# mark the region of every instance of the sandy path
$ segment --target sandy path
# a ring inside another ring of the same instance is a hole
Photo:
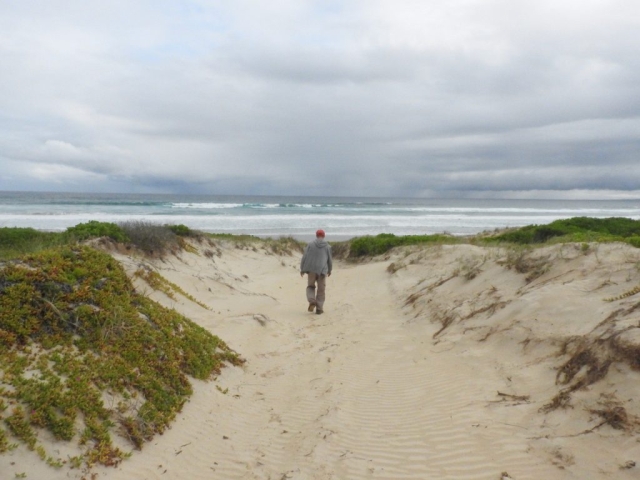
[[[457,353],[437,350],[429,339],[435,327],[417,326],[406,320],[383,263],[354,266],[338,265],[329,281],[326,313],[322,316],[306,313],[304,298],[304,280],[297,275],[297,258],[285,260],[247,252],[225,253],[216,268],[236,290],[212,288],[214,298],[204,298],[207,303],[221,306],[220,315],[195,309],[187,304],[185,313],[226,340],[248,360],[245,368],[226,368],[218,383],[201,384],[173,429],[115,471],[102,472],[110,479],[146,478],[349,479],[452,478],[498,479],[504,471],[519,479],[558,478],[556,469],[527,454],[526,430],[489,420],[486,402],[495,397],[491,375]],[[197,277],[206,285],[212,284],[202,273],[180,267],[171,276],[171,267],[161,273],[179,284],[190,284],[188,276]],[[201,299],[205,290],[191,283]],[[215,385],[229,391],[223,395]]]

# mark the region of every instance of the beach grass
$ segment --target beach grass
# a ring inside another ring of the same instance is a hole
[[[213,241],[219,241],[232,243],[235,247],[239,249],[258,250],[259,247],[278,255],[290,255],[294,252],[302,252],[304,247],[304,243],[290,236],[285,236],[277,238],[261,238],[256,236],[243,234],[238,235],[223,233],[207,233],[205,237]]]

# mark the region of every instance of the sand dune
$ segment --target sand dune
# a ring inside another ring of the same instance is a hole
[[[307,313],[304,294],[305,282],[298,274],[299,253],[281,256],[264,250],[221,244],[213,258],[189,253],[155,262],[113,253],[132,273],[144,262],[181,287],[210,310],[185,298],[176,302],[137,279],[137,286],[161,303],[174,308],[221,337],[247,360],[243,367],[227,367],[215,382],[197,382],[194,395],[171,429],[115,468],[94,470],[102,479],[517,479],[629,479],[638,477],[640,445],[636,440],[640,385],[633,361],[640,317],[639,296],[631,293],[640,282],[640,251],[624,245],[554,246],[525,255],[516,250],[488,249],[468,245],[413,248],[358,265],[338,262],[329,280],[324,316]],[[68,478],[69,471],[54,472],[46,478]]]

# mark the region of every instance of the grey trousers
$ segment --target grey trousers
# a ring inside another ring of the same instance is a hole
[[[309,272],[308,275],[308,285],[306,289],[307,300],[312,304],[316,305],[316,308],[321,311],[323,310],[323,306],[325,299],[326,279],[326,275]],[[317,284],[317,292],[316,289],[316,282]]]

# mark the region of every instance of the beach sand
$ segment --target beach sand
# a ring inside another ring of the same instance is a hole
[[[185,298],[174,301],[136,278],[137,288],[164,305],[173,308],[222,338],[247,361],[242,367],[226,367],[214,382],[194,382],[195,392],[169,431],[155,438],[118,467],[93,469],[99,480],[148,479],[488,479],[631,479],[640,476],[640,445],[637,441],[640,387],[634,347],[640,352],[640,295],[630,294],[640,282],[640,250],[622,244],[556,245],[524,255],[521,251],[468,245],[417,247],[398,250],[379,258],[359,263],[335,262],[333,275],[329,278],[324,315],[307,313],[304,279],[299,276],[300,252],[278,255],[261,247],[239,247],[230,242],[196,246],[201,251],[155,261],[112,252],[131,274],[145,263],[211,309],[207,309]],[[1,472],[25,472],[28,478],[79,478],[82,473],[64,468],[57,471],[43,465],[33,453],[21,448],[0,457]],[[205,248],[214,252],[211,258],[203,254]]]

